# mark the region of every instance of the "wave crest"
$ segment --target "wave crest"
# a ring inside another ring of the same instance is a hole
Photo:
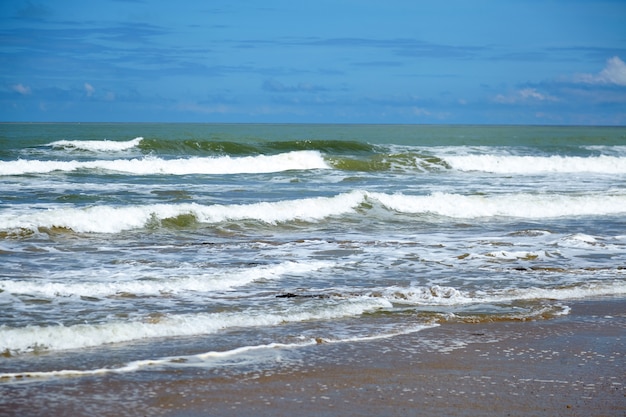
[[[575,216],[604,216],[626,213],[626,195],[594,196],[583,196],[512,194],[490,196],[437,193],[429,195],[390,194],[355,190],[333,196],[243,204],[224,205],[220,204],[204,205],[195,203],[138,205],[125,207],[107,206],[95,206],[84,208],[73,208],[54,207],[47,210],[33,209],[20,213],[0,212],[0,228],[6,236],[11,233],[22,235],[29,230],[53,229],[70,230],[80,233],[113,233],[148,227],[191,227],[195,222],[213,224],[231,221],[254,221],[273,225],[290,222],[317,222],[330,217],[348,215],[377,216],[378,210],[371,210],[373,204],[378,204],[388,211],[412,215],[432,215],[463,219],[472,219],[484,217],[512,217],[536,219]]]
[[[458,156],[445,156],[445,160],[453,169],[461,171],[478,171],[503,174],[575,173],[580,172],[602,174],[626,174],[626,158],[615,156],[608,156],[604,155],[591,157],[563,156],[550,156],[546,157],[532,156],[473,155],[460,155]]]
[[[139,146],[144,139],[143,137],[138,137],[128,141],[93,140],[61,140],[52,142],[47,145],[55,149],[78,150],[96,152],[122,152]]]
[[[72,172],[80,170],[119,172],[137,175],[157,175],[161,174],[176,175],[206,174],[208,175],[253,173],[269,173],[296,170],[328,169],[329,167],[320,153],[316,151],[294,151],[275,155],[264,155],[240,157],[198,157],[171,159],[149,156],[143,158],[87,161],[58,161],[26,160],[0,161],[0,175],[10,176],[56,172]]]

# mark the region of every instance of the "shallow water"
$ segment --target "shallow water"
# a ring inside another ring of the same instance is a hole
[[[373,340],[415,332],[450,321],[470,322],[508,320],[547,319],[569,313],[568,300],[602,297],[626,298],[626,128],[553,127],[135,124],[1,124],[0,129],[0,342],[2,383],[21,383],[26,375],[47,378],[128,373],[196,367],[211,369],[269,367],[285,353],[318,343]]]

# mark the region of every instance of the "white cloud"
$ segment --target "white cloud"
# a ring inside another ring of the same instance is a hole
[[[31,92],[31,88],[20,83],[21,84],[18,84],[11,86],[12,90],[20,94],[25,95],[29,95]]]
[[[91,84],[87,83],[85,83],[84,86],[87,97],[91,97],[95,91],[95,89]]]
[[[418,116],[431,116],[432,113],[426,109],[425,108],[421,108],[413,107],[412,110],[413,115]]]
[[[596,74],[580,74],[575,77],[575,81],[582,83],[595,84],[611,84],[623,86],[626,86],[626,63],[616,56],[608,59],[606,64],[603,70]]]
[[[435,120],[445,120],[450,117],[450,113],[446,112],[434,111],[421,107],[412,107],[410,110],[410,115],[422,118],[427,118]]]
[[[541,93],[534,88],[525,88],[508,95],[498,94],[494,99],[495,102],[505,104],[531,103],[542,102],[555,102],[559,100],[557,98],[548,94]]]
[[[225,105],[219,104],[207,106],[202,105],[191,102],[187,102],[185,103],[179,103],[176,105],[176,109],[183,112],[188,112],[204,114],[226,114],[231,112],[231,108]]]

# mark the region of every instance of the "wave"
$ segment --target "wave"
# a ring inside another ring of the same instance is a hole
[[[119,152],[128,150],[139,146],[142,141],[144,140],[143,137],[138,137],[129,141],[92,140],[61,140],[52,142],[46,145],[55,149],[78,150],[96,152]]]
[[[595,155],[552,155],[548,156],[532,155],[523,155],[524,152],[532,152],[525,148],[477,147],[460,146],[452,147],[428,147],[391,145],[374,147],[367,153],[344,155],[325,155],[334,168],[349,171],[377,172],[383,171],[422,172],[457,171],[464,172],[484,172],[506,174],[585,173],[604,174],[626,174],[626,156],[622,150],[626,147],[612,146],[598,148]]]
[[[423,306],[459,306],[471,304],[481,304],[506,303],[522,301],[543,300],[557,300],[561,301],[594,297],[621,295],[626,294],[626,281],[612,281],[610,282],[597,282],[549,288],[532,287],[485,291],[466,291],[447,286],[415,287],[388,287],[371,293],[371,297],[380,297],[394,304],[401,304]]]
[[[129,362],[121,366],[113,368],[112,367],[82,370],[64,370],[42,371],[7,373],[0,373],[0,382],[7,382],[17,381],[21,383],[33,380],[56,378],[81,377],[98,375],[130,373],[145,369],[156,370],[168,367],[206,366],[207,363],[216,366],[226,363],[233,364],[233,358],[237,358],[239,363],[247,360],[249,355],[255,354],[257,361],[260,353],[275,352],[279,349],[293,349],[313,345],[319,343],[314,338],[298,343],[273,343],[235,348],[227,351],[212,351],[194,355],[184,355],[154,359],[148,359]]]
[[[150,317],[143,321],[119,321],[96,324],[78,324],[70,326],[57,325],[53,326],[30,326],[19,328],[11,328],[7,326],[0,326],[0,352],[22,353],[45,350],[65,350],[86,348],[115,343],[125,343],[147,339],[212,334],[226,329],[245,327],[249,328],[273,326],[282,324],[316,320],[330,320],[345,317],[357,316],[365,312],[392,307],[387,300],[368,297],[361,297],[324,303],[288,304],[283,311],[267,312],[256,312],[252,311],[165,315],[158,318]]]
[[[211,140],[201,139],[171,140],[155,139],[145,139],[138,145],[142,151],[147,152],[189,155],[208,154],[233,155],[237,156],[244,155],[270,154],[304,150],[317,151],[330,154],[347,154],[375,152],[375,146],[356,141],[342,140],[295,140],[273,141],[251,141],[246,143],[216,139]]]
[[[554,301],[580,300],[597,297],[626,295],[626,282],[617,280],[611,281],[588,282],[574,285],[546,288],[531,287],[471,292],[443,286],[421,287],[388,287],[359,294],[336,294],[326,297],[318,297],[312,302],[303,303],[279,302],[273,312],[252,311],[180,314],[147,317],[143,320],[129,320],[90,324],[84,323],[67,326],[60,325],[46,326],[29,326],[18,328],[0,326],[0,351],[15,354],[48,350],[64,350],[79,349],[117,343],[126,343],[148,339],[212,334],[233,328],[258,328],[283,324],[320,320],[332,320],[380,311],[406,311],[406,307],[456,307],[505,304],[509,305],[521,302],[549,301],[550,306],[541,303],[527,306],[522,309],[506,309],[485,315],[487,320],[521,319],[539,316],[567,314],[569,309]],[[381,338],[379,333],[369,334],[358,338]]]
[[[442,171],[483,172],[505,174],[585,173],[602,174],[626,174],[626,156],[612,149],[602,151],[606,154],[591,156],[535,156],[510,154],[508,150],[484,148],[453,147],[435,148],[374,145],[352,141],[330,140],[316,140],[257,142],[242,143],[229,141],[201,140],[167,140],[138,138],[128,141],[98,141],[62,140],[47,144],[54,149],[85,151],[108,154],[136,149],[146,154],[143,158],[104,160],[56,160],[20,159],[13,161],[0,161],[0,175],[19,175],[82,170],[101,170],[139,175],[162,174],[182,175],[189,174],[222,174],[278,172],[287,170],[328,169],[357,172],[438,172]]]
[[[333,168],[345,171],[370,172],[383,172],[387,171],[402,172],[434,172],[451,169],[444,159],[424,153],[408,151],[397,153],[376,153],[358,157],[350,156],[327,156],[328,161]]]
[[[626,212],[626,195],[578,195],[574,196],[551,194],[507,194],[490,196],[476,195],[466,195],[442,193],[420,196],[400,194],[368,193],[369,197],[378,201],[385,207],[396,212],[414,214],[424,214],[428,213],[447,217],[467,219],[486,217],[512,217],[537,219],[542,218],[552,218],[569,216],[612,215]]]
[[[33,209],[16,213],[8,211],[0,214],[0,229],[7,235],[13,233],[21,234],[25,231],[38,231],[42,229],[67,229],[79,233],[113,233],[149,227],[188,226],[196,222],[212,224],[230,221],[255,221],[273,225],[297,221],[316,222],[333,216],[350,215],[376,215],[376,210],[362,211],[377,204],[391,212],[414,215],[433,215],[463,219],[470,219],[486,217],[513,217],[534,219],[573,216],[602,216],[626,213],[626,195],[584,195],[576,196],[545,194],[508,194],[491,196],[438,193],[423,195],[390,194],[355,190],[333,196],[243,204],[224,205],[220,204],[204,205],[194,203],[141,205],[131,206],[94,206],[83,208],[52,207],[47,210]]]
[[[0,382],[10,382],[19,381],[20,383],[42,379],[92,376],[97,375],[130,373],[142,370],[158,370],[166,368],[208,367],[229,366],[267,360],[276,360],[283,355],[281,351],[296,349],[321,344],[356,343],[366,341],[390,338],[400,335],[415,333],[422,330],[439,326],[438,324],[415,324],[369,336],[360,336],[340,338],[303,338],[301,342],[284,343],[276,342],[264,344],[244,346],[222,351],[210,351],[192,355],[182,355],[133,361],[117,367],[111,367],[81,370],[77,369],[71,370],[63,370],[5,373],[0,373]]]
[[[321,197],[237,205],[201,205],[196,203],[143,205],[129,207],[97,206],[86,208],[56,208],[44,211],[36,211],[24,214],[0,214],[0,230],[17,230],[21,229],[37,231],[42,228],[62,228],[84,233],[113,233],[140,228],[169,219],[175,219],[186,216],[192,216],[196,221],[204,223],[217,223],[227,221],[253,220],[271,224],[293,221],[316,221],[330,216],[348,213],[363,202],[363,193],[353,192],[332,197]]]
[[[610,156],[605,155],[588,157],[567,156],[549,156],[545,157],[533,156],[476,155],[461,155],[455,156],[449,155],[442,158],[453,169],[460,171],[478,171],[503,174],[529,174],[552,173],[574,173],[619,174],[626,174],[626,157]]]
[[[276,280],[286,275],[295,274],[303,274],[333,266],[335,263],[319,261],[305,263],[289,261],[274,265],[264,265],[247,268],[234,268],[227,271],[207,272],[181,275],[180,269],[175,270],[172,276],[163,276],[159,279],[142,280],[133,273],[133,280],[123,280],[119,279],[103,281],[85,281],[83,271],[81,271],[83,279],[68,280],[68,272],[64,271],[64,280],[56,282],[42,282],[34,280],[0,280],[0,290],[14,294],[27,294],[51,298],[58,297],[112,297],[122,294],[126,296],[158,296],[164,294],[175,294],[191,292],[229,291],[235,288],[247,285],[259,280]],[[97,271],[92,271],[92,276],[98,276]]]
[[[590,145],[586,146],[582,146],[582,148],[587,150],[605,155],[622,156],[626,156],[626,145]]]
[[[525,174],[576,173],[611,174],[615,175],[626,174],[626,156],[605,155],[584,157],[576,156],[523,156],[490,154],[462,155],[446,154],[436,155],[426,150],[405,150],[397,152],[389,152],[379,148],[377,151],[361,155],[344,155],[324,154],[332,168],[345,171],[368,172],[418,172],[422,173],[451,171],[468,172],[484,172],[502,174]],[[466,152],[466,148],[458,148],[455,152]]]
[[[346,140],[297,140],[244,142],[223,140],[218,138],[212,139],[196,139],[172,140],[138,137],[128,141],[96,140],[64,140],[54,141],[44,146],[59,150],[73,150],[97,152],[117,152],[129,150],[135,148],[147,153],[185,155],[227,155],[234,156],[285,153],[286,152],[308,150],[336,154],[373,152],[376,147],[362,142]]]
[[[320,153],[316,151],[294,151],[275,155],[264,155],[241,157],[234,158],[229,156],[217,157],[199,157],[172,159],[163,159],[158,157],[148,156],[143,158],[87,161],[53,161],[31,160],[0,161],[0,176],[9,176],[58,172],[72,172],[82,170],[116,172],[140,175],[156,175],[167,174],[171,175],[266,173],[296,170],[326,169],[330,168]]]

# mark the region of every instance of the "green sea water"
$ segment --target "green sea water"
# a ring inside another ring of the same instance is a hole
[[[0,386],[31,381],[122,375],[126,378],[176,378],[176,373],[196,368],[234,374],[252,369],[274,369],[292,361],[307,361],[299,353],[302,347],[321,342],[349,343],[418,332],[428,327],[499,320],[548,320],[567,314],[569,299],[624,299],[626,292],[626,127],[180,124],[32,124],[0,123],[0,357]]]

